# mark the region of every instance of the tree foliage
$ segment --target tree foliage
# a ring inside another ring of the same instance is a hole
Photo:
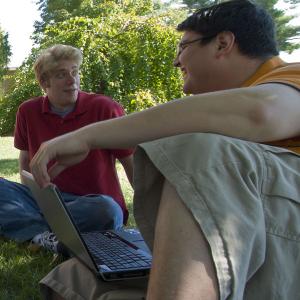
[[[8,63],[9,63],[11,54],[11,48],[8,41],[8,34],[6,33],[0,28],[0,82],[6,72]]]
[[[295,40],[299,40],[300,32],[300,25],[295,26],[288,23],[297,16],[288,16],[284,10],[276,8],[276,6],[279,0],[254,0],[265,8],[269,12],[273,19],[276,25],[277,33],[277,38],[278,44],[280,51],[286,51],[290,53],[294,50],[300,48],[300,44],[295,42]],[[169,3],[182,3],[191,11],[198,8],[207,6],[219,3],[225,0],[173,0]],[[299,0],[285,0],[285,3],[289,4],[291,8],[296,8],[300,9]]]
[[[152,12],[155,4],[152,0],[109,0],[111,1],[103,0],[38,0],[37,3],[41,12],[41,21],[35,22],[35,38],[38,42],[40,36],[44,31],[46,26],[64,21],[73,17],[85,17],[96,18],[100,16],[105,16],[107,17],[111,14],[115,14],[119,12],[129,13],[133,15],[144,15]]]
[[[13,133],[16,113],[18,106],[25,100],[31,98],[35,96],[41,95],[42,92],[36,82],[34,74],[32,70],[33,60],[33,56],[36,55],[32,55],[16,72],[10,79],[15,82],[13,86],[12,86],[10,91],[4,95],[3,99],[0,100],[0,136],[9,135]]]
[[[109,18],[102,16],[96,18],[76,17],[60,23],[56,26],[48,26],[45,31],[45,35],[42,41],[42,46],[47,47],[54,43],[61,43],[73,45],[81,49],[84,57],[82,68],[82,89],[90,91],[100,91],[111,96],[121,102],[128,112],[135,110],[135,97],[147,91],[146,95],[151,95],[151,104],[160,103],[179,96],[181,91],[178,73],[172,66],[178,35],[173,28],[164,24],[162,16],[156,17],[142,17],[120,12],[114,15],[110,14]]]
[[[0,134],[11,133],[13,127],[15,115],[18,106],[25,100],[42,93],[35,80],[32,68],[33,63],[39,51],[57,43],[72,45],[82,50],[84,59],[81,69],[81,88],[86,91],[103,93],[112,97],[122,104],[128,113],[161,103],[182,96],[180,72],[172,65],[179,36],[175,29],[174,22],[178,21],[180,14],[171,10],[166,12],[153,4],[151,0],[103,1],[94,1],[82,0],[79,7],[75,7],[67,12],[69,17],[65,20],[53,19],[43,25],[43,31],[35,33],[37,44],[30,56],[19,69],[15,76],[16,85],[0,104]]]
[[[176,25],[186,17],[188,9],[173,9],[159,0],[36,0],[39,5],[42,20],[35,23],[35,31],[33,37],[35,45],[30,55],[13,76],[15,84],[0,102],[0,135],[11,134],[13,130],[16,112],[19,105],[25,100],[43,94],[33,75],[32,66],[40,50],[57,43],[69,44],[81,49],[84,56],[81,77],[81,88],[86,91],[103,93],[112,97],[121,103],[128,113],[138,110],[182,96],[181,85],[181,75],[172,65],[179,36],[175,29]],[[299,29],[288,27],[287,22],[290,17],[286,17],[280,12],[274,10],[277,19],[279,35],[283,37],[280,41],[282,50],[293,49],[288,39],[299,33]],[[276,0],[260,0],[269,5],[268,9],[272,11]],[[216,1],[208,0],[196,1],[206,5]],[[190,8],[195,1],[186,1]],[[291,2],[300,0],[288,0]]]

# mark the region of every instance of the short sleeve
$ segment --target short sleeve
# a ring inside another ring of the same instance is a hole
[[[113,100],[113,104],[111,107],[110,118],[116,118],[121,117],[125,115],[125,112],[122,106],[118,102],[114,101]],[[132,148],[128,149],[112,149],[111,152],[117,159],[121,159],[131,155],[134,153],[134,149]]]
[[[22,150],[28,151],[29,150],[28,139],[28,135],[27,130],[25,113],[24,112],[21,105],[18,110],[16,116],[16,122],[14,134],[14,145],[17,149]]]

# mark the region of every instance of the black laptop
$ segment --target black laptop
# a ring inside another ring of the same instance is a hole
[[[80,232],[66,207],[57,187],[52,184],[45,188],[40,188],[35,181],[32,175],[28,172],[23,170],[22,174],[25,183],[30,189],[40,209],[51,229],[56,235],[59,241],[63,243],[72,254],[80,260],[93,271],[107,281],[143,277],[148,276],[151,266],[151,262],[152,258],[150,252],[138,230],[134,229],[123,229],[119,231],[115,231],[111,230],[95,232]]]

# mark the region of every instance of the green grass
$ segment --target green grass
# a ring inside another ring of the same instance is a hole
[[[27,248],[28,244],[18,244],[14,242],[6,240],[0,237],[0,300],[31,300],[40,299],[38,284],[39,280],[43,277],[56,265],[60,262],[60,260],[53,262],[53,255],[43,250],[36,253],[30,252]],[[18,170],[18,159],[19,151],[13,147],[13,137],[0,137],[0,177],[15,181],[20,182]],[[132,200],[133,192],[131,187],[127,180],[125,173],[118,163],[117,168],[122,188],[130,214],[128,223],[128,227],[134,227],[135,223],[132,214]]]
[[[18,162],[19,150],[15,149],[13,145],[13,138],[11,137],[0,137],[0,177],[3,177],[9,180],[20,182],[19,174],[18,169]]]
[[[27,244],[17,244],[11,241],[6,241],[2,239],[0,241],[0,300],[8,300],[12,299],[17,300],[29,300],[40,299],[38,284],[39,280],[44,276],[57,264],[62,261],[61,260],[53,262],[53,255],[46,251],[42,250],[36,253],[30,252],[27,248]]]

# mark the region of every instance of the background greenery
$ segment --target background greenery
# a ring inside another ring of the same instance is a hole
[[[1,29],[1,26],[0,28],[0,81],[2,80],[7,70],[7,66],[9,62],[9,59],[12,53],[11,52],[11,48],[8,41],[8,34]]]
[[[266,9],[271,15],[275,22],[277,30],[277,36],[278,46],[281,51],[286,51],[290,53],[294,50],[300,48],[299,43],[294,43],[294,38],[299,40],[300,26],[294,26],[288,23],[296,16],[287,16],[284,10],[276,8],[276,4],[280,1],[276,0],[254,0]],[[191,11],[195,9],[224,1],[225,0],[171,0],[172,3],[183,3]],[[285,0],[284,2],[289,5],[291,9],[299,8],[300,0]]]
[[[39,280],[45,276],[53,267],[62,261],[61,257],[55,260],[53,255],[45,250],[41,250],[35,253],[31,252],[27,249],[29,243],[17,244],[11,241],[8,241],[0,237],[0,300],[31,300],[40,299],[38,284]],[[18,163],[18,157],[19,151],[13,147],[13,137],[0,137],[0,177],[19,182]],[[133,191],[120,164],[118,164],[117,168],[122,188],[130,214],[128,223],[128,227],[134,227],[135,223],[132,214],[132,199]]]
[[[164,2],[157,0],[36,0],[42,17],[41,21],[35,23],[35,29],[32,39],[36,43],[29,56],[17,71],[10,79],[13,84],[0,101],[0,136],[12,134],[15,121],[15,114],[20,103],[32,97],[43,94],[34,78],[32,67],[34,61],[40,50],[57,43],[69,44],[81,49],[84,55],[81,78],[83,91],[98,92],[111,96],[123,105],[127,113],[143,109],[182,96],[181,85],[181,73],[172,65],[179,36],[175,29],[177,24],[181,22],[190,13],[192,9],[219,2],[224,0],[171,0]],[[276,22],[279,48],[289,52],[300,47],[300,43],[293,43],[293,39],[299,39],[300,26],[293,26],[288,23],[294,16],[287,16],[283,10],[275,8],[278,0],[256,0],[270,12]],[[9,59],[10,51],[6,34],[0,30],[0,75]],[[292,6],[299,8],[299,0],[284,0]],[[173,4],[178,4],[175,9]]]
[[[171,0],[167,2],[155,0],[35,0],[39,5],[42,18],[41,22],[36,22],[33,37],[35,45],[28,57],[14,75],[10,77],[12,85],[0,101],[0,136],[12,134],[14,126],[16,110],[22,101],[42,94],[35,80],[32,68],[33,63],[40,50],[57,43],[69,44],[82,49],[84,56],[81,78],[83,90],[104,93],[111,96],[122,104],[128,113],[135,111],[182,96],[181,87],[181,74],[171,65],[175,55],[176,45],[180,37],[175,29],[176,25],[186,17],[192,9],[219,2],[214,0]],[[0,239],[0,300],[16,299],[27,300],[39,299],[38,281],[56,265],[51,254],[43,251],[34,254],[28,251],[26,244],[22,245]],[[278,39],[280,50],[290,52],[300,47],[299,43],[293,43],[293,39],[299,39],[299,26],[292,26],[288,23],[293,17],[286,16],[284,11],[275,8],[276,0],[256,0],[268,9],[276,22]],[[12,137],[0,137],[0,176],[19,182],[17,158],[19,153],[13,148]],[[7,34],[0,29],[0,81],[5,73],[11,52]],[[118,165],[122,186],[129,209],[132,213],[132,190]],[[291,5],[299,6],[299,0],[285,0]],[[134,221],[130,213],[129,226],[134,226]],[[180,9],[172,7],[173,3],[182,5]]]
[[[68,3],[78,3],[74,1],[48,1],[41,9],[43,13],[45,9],[44,22],[40,24],[36,23],[36,30],[33,38],[36,42],[36,47],[11,79],[15,83],[0,102],[0,135],[7,135],[13,132],[16,111],[21,102],[42,93],[35,80],[32,68],[33,63],[40,50],[57,43],[72,45],[81,49],[85,57],[81,69],[81,87],[84,91],[105,93],[120,102],[128,113],[161,103],[182,96],[180,72],[171,65],[175,56],[176,46],[179,36],[175,29],[175,23],[182,19],[186,12],[176,12],[171,9],[167,11],[156,9],[152,1],[139,1],[135,0],[121,1],[103,0],[105,1],[78,1],[79,6],[71,7]]]

